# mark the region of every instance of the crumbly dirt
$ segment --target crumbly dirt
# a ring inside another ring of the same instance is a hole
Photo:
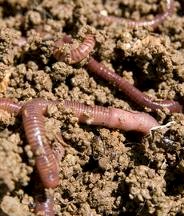
[[[165,99],[173,99],[184,103],[184,5],[180,0],[174,2],[174,15],[166,20],[155,29],[149,28],[137,28],[131,29],[123,25],[114,23],[109,26],[105,26],[96,19],[96,14],[104,11],[112,15],[120,16],[137,20],[142,19],[150,19],[157,14],[164,11],[166,1],[148,0],[110,0],[106,1],[98,0],[47,0],[0,0],[0,98],[11,98],[15,101],[27,101],[33,98],[41,97],[47,99],[64,99],[75,100],[90,105],[111,106],[128,110],[141,110],[147,112],[151,112],[134,104],[115,87],[103,80],[91,75],[86,69],[83,62],[78,65],[70,66],[62,62],[58,62],[53,58],[52,53],[53,38],[60,38],[64,33],[72,35],[76,41],[81,41],[87,33],[94,33],[97,42],[93,55],[100,61],[126,78],[144,92],[154,98]],[[59,133],[63,138],[65,153],[60,162],[60,186],[52,191],[54,198],[54,207],[57,215],[68,216],[72,215],[93,216],[143,215],[174,216],[184,215],[184,114],[170,114],[165,110],[151,113],[160,123],[163,127],[153,130],[145,137],[134,132],[127,133],[114,129],[78,124],[76,117],[71,112],[58,107],[49,107],[46,119],[47,134],[51,144],[57,148],[60,144]],[[35,181],[34,162],[33,156],[25,137],[21,118],[12,116],[1,110],[0,120],[0,216],[29,216],[34,215],[34,198],[33,193]],[[38,31],[41,28],[53,37],[49,40],[43,40]],[[26,44],[22,36],[27,38]]]

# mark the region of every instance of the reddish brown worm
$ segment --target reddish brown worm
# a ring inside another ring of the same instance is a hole
[[[35,205],[36,203],[35,210],[36,215],[45,216],[53,216],[55,215],[54,206],[54,201],[52,197],[50,195],[49,197],[43,194],[38,195],[40,196],[36,196]]]
[[[123,78],[116,73],[109,69],[104,65],[101,63],[97,62],[94,58],[90,57],[88,63],[86,64],[87,68],[91,72],[95,74],[108,81],[112,82],[119,88],[133,101],[137,104],[143,106],[147,107],[154,111],[160,109],[167,108],[171,113],[174,112],[182,112],[183,107],[176,101],[170,100],[156,101],[151,98],[143,93],[134,86],[130,84],[127,80]],[[63,38],[65,39],[59,39],[57,42],[56,46],[60,46],[61,43],[62,47],[64,43],[72,43],[72,39],[69,35]],[[63,61],[61,57],[56,60]],[[90,49],[91,50],[93,46],[91,46]]]
[[[1,109],[10,113],[12,113],[16,115],[18,115],[20,113],[22,106],[20,103],[16,103],[11,100],[12,99],[0,98],[0,109]]]
[[[35,206],[34,210],[36,214],[36,215],[53,216],[55,215],[54,206],[54,200],[51,194],[46,193],[42,184],[43,183],[38,183],[35,187],[36,192],[35,201]],[[55,148],[52,148],[52,149],[57,160],[59,166],[59,163],[62,159],[64,155],[64,149],[63,145],[65,144],[60,133],[56,135],[56,137],[59,143]],[[33,176],[35,177],[35,181],[40,182],[41,182],[39,177],[37,176]]]
[[[71,38],[68,37],[70,36],[65,36],[63,40],[60,39],[56,41],[54,45],[55,47],[53,51],[53,56],[59,61],[63,61],[69,64],[75,64],[80,62],[84,59],[93,51],[95,44],[95,40],[93,35],[89,34],[85,37],[84,41],[76,48],[70,50],[69,53],[65,54],[62,49],[62,47],[64,44],[65,43],[71,43]]]
[[[46,113],[48,104],[49,104],[46,100],[40,99],[33,99],[25,104],[22,108],[22,112],[23,124],[28,142],[30,145],[32,149],[33,153],[35,157],[35,162],[42,182],[44,187],[49,188],[54,188],[58,186],[59,182],[59,173],[57,161],[51,147],[48,142],[44,125],[44,114]]]
[[[87,69],[94,74],[99,76],[106,80],[111,82],[124,92],[129,98],[137,104],[142,106],[149,107],[152,111],[159,109],[167,108],[171,112],[182,112],[182,105],[175,101],[171,100],[155,101],[143,93],[135,87],[132,85],[125,79],[120,76],[116,73],[109,69],[104,65],[103,64],[98,62],[94,59],[91,56],[87,64]]]
[[[161,23],[168,17],[172,15],[173,11],[174,4],[173,0],[167,0],[167,7],[166,11],[162,13],[157,15],[154,19],[150,20],[140,21],[134,21],[129,19],[125,19],[121,17],[112,16],[100,15],[97,16],[99,20],[101,20],[107,25],[114,23],[118,23],[132,27],[150,26],[156,27],[157,25]]]

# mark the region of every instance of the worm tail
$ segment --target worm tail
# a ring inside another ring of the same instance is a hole
[[[148,107],[154,110],[165,108],[167,108],[171,111],[169,112],[182,112],[182,106],[177,102],[172,100],[154,101],[149,97],[143,93],[135,87],[128,82],[128,81],[106,67],[102,64],[97,62],[96,60],[91,57],[87,65],[87,68],[93,73],[99,76],[108,81],[112,82],[118,87],[133,101],[139,105]]]

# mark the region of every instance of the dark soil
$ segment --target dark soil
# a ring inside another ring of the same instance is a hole
[[[15,101],[27,101],[33,98],[41,97],[47,99],[64,99],[75,100],[90,105],[111,106],[128,110],[138,110],[150,112],[150,110],[139,107],[133,103],[121,92],[115,87],[105,81],[91,75],[86,69],[83,62],[78,65],[70,66],[62,62],[57,62],[51,54],[53,39],[43,41],[36,29],[41,26],[47,32],[52,34],[54,38],[59,38],[65,33],[72,35],[76,41],[82,41],[86,33],[94,33],[97,43],[93,54],[95,58],[114,70],[144,92],[154,98],[165,99],[173,99],[183,103],[184,95],[184,5],[182,0],[175,0],[174,7],[174,15],[166,20],[155,29],[142,27],[132,29],[115,23],[109,26],[105,26],[96,19],[96,14],[106,11],[110,14],[138,20],[151,18],[164,10],[166,1],[151,0],[110,0],[106,1],[100,0],[50,0],[0,0],[0,98],[11,98]],[[184,114],[170,114],[165,110],[150,114],[154,116],[162,126],[145,137],[134,132],[127,133],[114,129],[78,124],[76,118],[70,113],[54,107],[47,112],[46,127],[49,139],[54,146],[60,145],[56,135],[60,132],[65,142],[65,154],[60,163],[60,186],[54,190],[49,191],[54,195],[55,210],[57,215],[68,216],[72,215],[89,216],[151,215],[166,216],[184,216]],[[34,180],[35,171],[33,158],[23,130],[21,118],[12,116],[1,110],[0,115],[0,216],[25,216],[34,215],[34,185],[39,183]],[[27,44],[22,47],[17,45],[23,42],[20,36],[27,37]]]

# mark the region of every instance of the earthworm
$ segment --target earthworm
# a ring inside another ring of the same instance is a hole
[[[83,42],[76,48],[70,50],[69,53],[65,54],[62,50],[62,47],[64,43],[71,43],[70,40],[69,36],[65,36],[62,40],[60,39],[56,41],[55,42],[55,47],[53,51],[53,56],[59,61],[63,61],[69,64],[75,64],[80,62],[84,59],[93,51],[95,44],[95,40],[93,35],[89,34],[87,34]]]
[[[24,125],[25,132],[28,142],[30,145],[32,149],[33,153],[35,157],[35,162],[42,182],[44,187],[49,188],[54,188],[58,186],[59,182],[59,174],[58,165],[56,159],[52,150],[48,142],[44,125],[44,116],[43,116],[46,112],[48,104],[49,104],[46,100],[40,99],[33,99],[25,104],[22,109],[23,127]]]
[[[23,124],[25,131],[27,139],[31,147],[34,154],[35,158],[36,165],[41,183],[43,187],[50,188],[54,188],[58,186],[59,182],[59,175],[57,159],[54,154],[48,142],[44,125],[44,114],[46,113],[48,105],[52,105],[53,104],[57,105],[62,103],[66,109],[71,109],[78,118],[80,122],[96,125],[102,125],[111,128],[117,128],[128,131],[133,130],[141,132],[147,134],[150,130],[152,128],[159,125],[155,119],[148,114],[139,112],[125,111],[120,109],[114,108],[107,108],[100,106],[88,106],[77,102],[73,102],[65,100],[64,102],[56,101],[48,101],[40,98],[29,100],[26,104],[22,105],[19,103],[15,103],[8,99],[0,99],[0,109],[1,109],[18,114],[21,112],[23,120]],[[35,204],[36,202],[35,211],[37,215],[55,216],[53,198],[43,193],[40,194],[42,195],[36,196]],[[60,153],[59,160],[63,155],[63,148],[61,148]]]
[[[143,93],[135,87],[132,85],[125,79],[120,76],[116,73],[109,69],[104,65],[103,64],[98,62],[94,59],[91,56],[87,64],[87,68],[93,73],[99,76],[108,81],[112,82],[117,86],[133,101],[139,105],[148,107],[152,110],[154,111],[158,109],[161,109],[166,108],[172,112],[182,112],[182,105],[181,105],[177,102],[172,100],[154,101],[148,96]]]
[[[63,104],[66,109],[71,109],[79,120],[79,122],[95,125],[101,125],[105,126],[109,128],[118,128],[127,131],[133,130],[138,131],[145,133],[149,132],[151,128],[159,125],[155,119],[148,114],[143,112],[127,111],[120,109],[110,107],[108,108],[100,106],[89,106],[78,102],[65,100]],[[39,144],[44,142],[40,141],[42,137],[45,139],[45,133],[43,119],[41,118],[46,111],[47,106],[53,104],[58,104],[62,102],[56,101],[45,101],[47,100],[37,98],[32,100],[32,101],[23,106],[23,123],[25,128],[26,134],[31,145],[38,142],[35,137],[39,135]],[[49,156],[51,148],[43,143],[47,148],[43,151],[46,152],[49,150],[49,153],[44,153]],[[34,144],[34,152],[40,147]],[[42,143],[41,148],[44,148]],[[38,131],[42,131],[39,134]],[[33,134],[36,132],[36,135]],[[25,119],[27,120],[25,123]],[[33,124],[31,123],[33,120]],[[34,127],[32,126],[34,123]]]
[[[93,125],[101,125],[110,128],[116,128],[121,129],[127,131],[136,131],[141,132],[147,134],[150,130],[152,128],[159,125],[158,123],[153,117],[146,113],[142,112],[129,111],[125,111],[121,109],[109,107],[109,108],[104,107],[100,106],[88,106],[77,102],[64,100],[64,107],[68,109],[71,109],[79,120],[79,122],[85,123]]]
[[[11,99],[1,98],[0,99],[0,109],[4,109],[3,110],[8,112],[11,113],[15,113],[13,114],[18,115],[21,109],[22,105],[19,103],[14,103]]]
[[[171,113],[174,112],[182,112],[183,107],[177,101],[169,100],[155,101],[151,98],[143,93],[135,87],[132,85],[125,79],[120,76],[109,69],[104,65],[101,63],[97,62],[94,58],[90,57],[88,62],[86,65],[89,70],[93,73],[99,76],[108,81],[112,82],[122,90],[131,100],[135,102],[139,105],[148,107],[149,108],[154,111],[160,109],[167,108]],[[64,43],[72,43],[72,39],[70,36],[66,36],[62,39],[60,39],[56,41],[58,48],[62,43],[62,47]],[[58,58],[57,60],[62,61],[66,61],[62,58]]]
[[[45,191],[41,181],[38,175],[38,173],[37,172],[35,176],[34,174],[34,178],[36,182],[40,182],[40,185],[39,183],[35,186],[35,191],[36,195],[34,196],[35,198],[35,208],[34,208],[36,215],[53,216],[55,215],[54,210],[54,200],[52,196],[53,195],[46,193],[49,191]],[[56,139],[58,140],[59,144],[53,148],[52,149],[53,152],[58,162],[58,166],[59,164],[64,155],[64,150],[65,150],[63,146],[65,144],[60,133],[59,133],[57,134],[56,135]]]
[[[35,211],[36,215],[50,216],[54,216],[55,215],[54,208],[54,202],[53,197],[49,196],[48,196],[45,194],[39,194],[41,195],[37,195],[36,198],[35,202],[36,206],[35,207]]]
[[[38,215],[53,216],[55,215],[54,211],[54,207],[53,198],[49,197],[45,197],[42,193],[39,197],[37,194],[36,198],[36,202],[35,211],[37,214]],[[20,103],[14,103],[11,99],[1,98],[0,101],[0,109],[2,109],[10,113],[19,114],[21,110],[22,106]],[[34,118],[33,122],[35,120]]]
[[[174,4],[173,0],[167,0],[167,7],[166,11],[162,13],[157,15],[156,17],[151,20],[139,21],[134,21],[129,19],[125,19],[121,17],[112,16],[108,15],[101,15],[103,14],[98,15],[98,18],[103,21],[104,21],[104,24],[108,25],[114,23],[118,23],[132,27],[150,26],[156,27],[158,24],[163,22],[167,17],[172,15],[173,11]]]

